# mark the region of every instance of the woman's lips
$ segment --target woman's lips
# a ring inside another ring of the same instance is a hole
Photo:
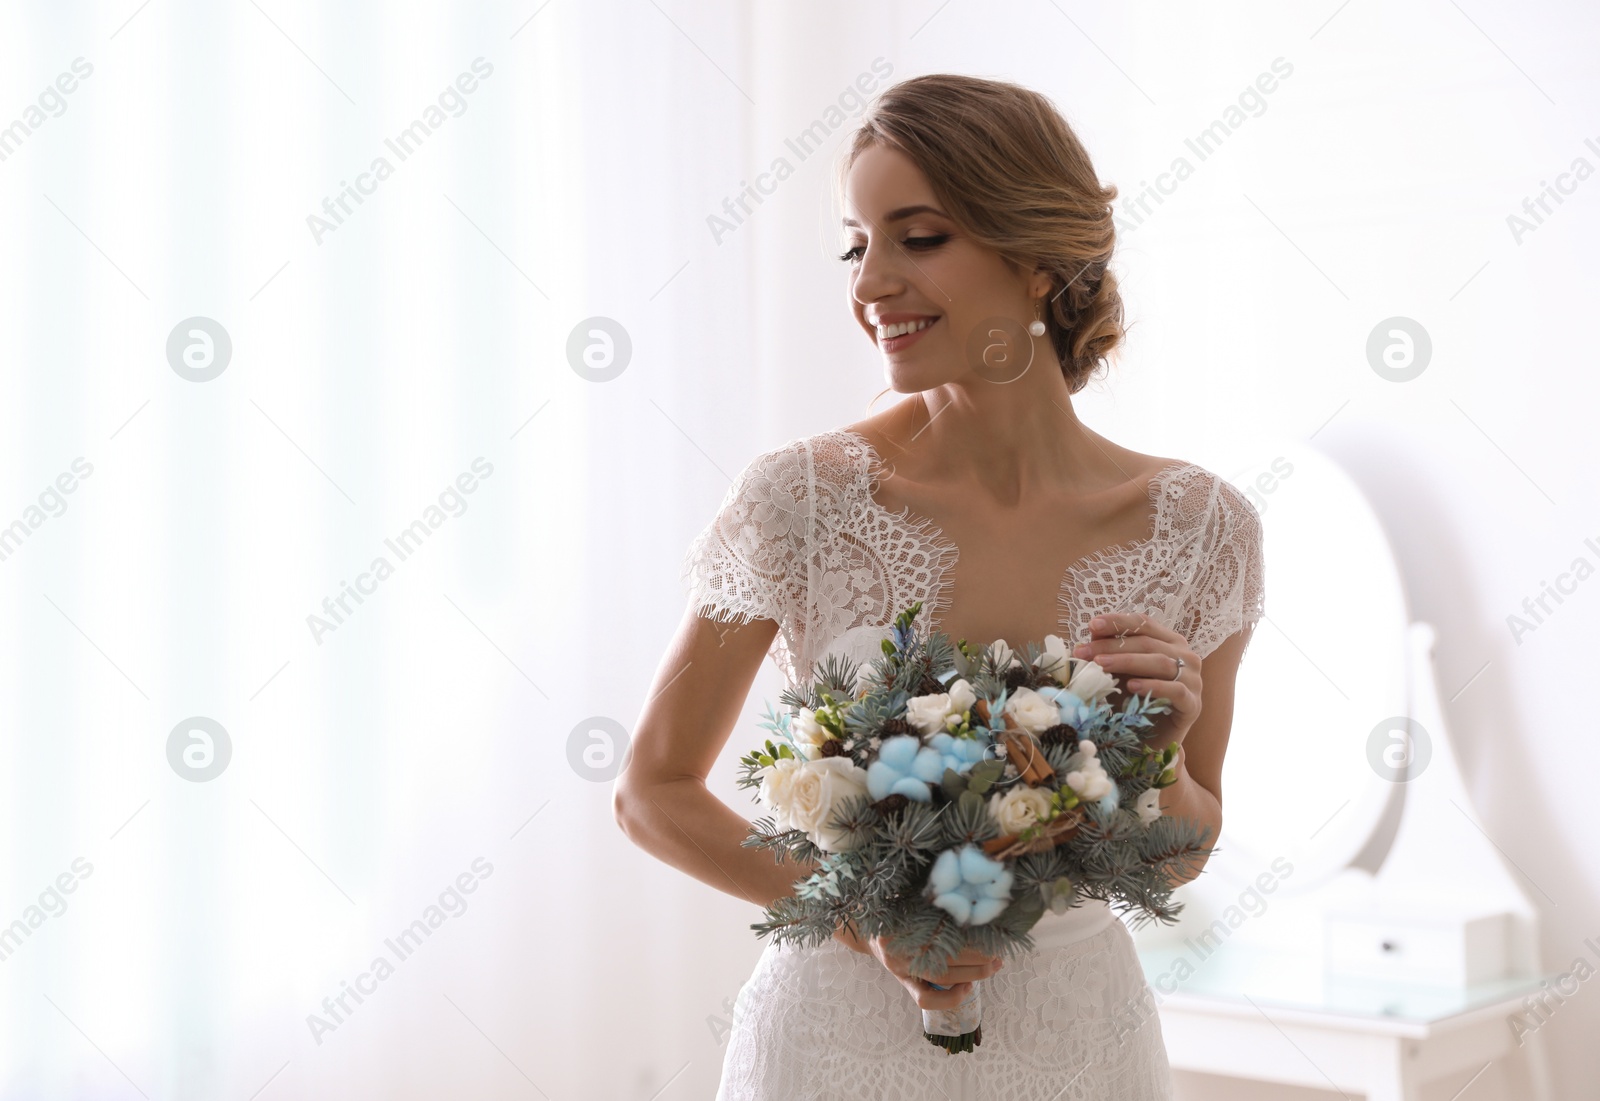
[[[915,343],[938,323],[939,318],[933,318],[929,324],[918,330],[898,336],[880,339],[878,343],[881,350],[887,354],[903,351]]]

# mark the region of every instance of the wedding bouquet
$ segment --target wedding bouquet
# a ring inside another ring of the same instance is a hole
[[[1148,694],[1110,702],[1119,682],[1096,663],[1073,658],[1055,634],[1017,654],[1003,640],[976,651],[937,632],[927,638],[912,626],[923,605],[918,601],[897,616],[879,657],[866,666],[832,654],[814,666],[812,684],[786,690],[761,725],[775,736],[740,761],[739,787],[752,788],[771,815],[755,822],[743,843],[816,868],[751,927],[777,942],[819,946],[847,926],[863,939],[883,935],[891,952],[909,957],[909,971],[931,981],[967,946],[993,956],[1033,949],[1029,931],[1048,909],[1060,913],[1088,898],[1103,900],[1137,924],[1177,919],[1169,873],[1186,871],[1208,855],[1209,826],[1161,815],[1158,790],[1175,782],[1176,745],[1157,751],[1141,738],[1171,703]],[[951,1053],[981,1044],[979,982],[957,1010],[923,1012],[925,1036]]]

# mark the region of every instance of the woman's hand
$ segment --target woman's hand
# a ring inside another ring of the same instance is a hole
[[[1090,620],[1091,641],[1076,646],[1074,657],[1091,659],[1119,679],[1121,689],[1128,694],[1149,694],[1171,701],[1172,711],[1153,720],[1154,725],[1145,741],[1156,749],[1171,743],[1181,743],[1200,715],[1202,696],[1201,660],[1181,635],[1143,614],[1111,613]]]
[[[907,969],[909,958],[889,952],[884,937],[876,936],[864,941],[848,928],[835,932],[835,938],[857,951],[875,958],[907,989],[921,1010],[954,1009],[968,996],[972,983],[991,976],[1004,964],[1002,958],[989,956],[971,948],[965,949],[953,958],[944,973],[939,977],[946,990],[939,990],[925,980],[910,974]]]

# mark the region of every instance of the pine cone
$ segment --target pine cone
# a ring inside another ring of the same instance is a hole
[[[882,736],[887,737],[897,735],[913,735],[917,733],[916,729],[903,719],[894,718],[885,721],[882,725]]]
[[[1039,742],[1045,746],[1064,744],[1075,744],[1079,737],[1078,732],[1068,724],[1061,723],[1048,728],[1038,735]]]
[[[903,794],[893,793],[870,805],[872,809],[881,815],[887,815],[899,810],[908,804],[910,800]]]
[[[1020,687],[1029,686],[1030,677],[1028,668],[1019,665],[1007,671],[1004,679],[1009,689],[1013,690]]]
[[[948,691],[944,685],[930,674],[925,674],[918,686],[917,695],[935,695]]]
[[[820,757],[830,757],[847,755],[842,740],[835,738],[828,738],[822,741],[820,748]]]

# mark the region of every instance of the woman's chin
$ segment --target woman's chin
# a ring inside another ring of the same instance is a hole
[[[953,380],[956,374],[945,367],[934,364],[917,365],[888,359],[885,364],[885,378],[892,391],[903,394],[919,393],[939,387]]]

